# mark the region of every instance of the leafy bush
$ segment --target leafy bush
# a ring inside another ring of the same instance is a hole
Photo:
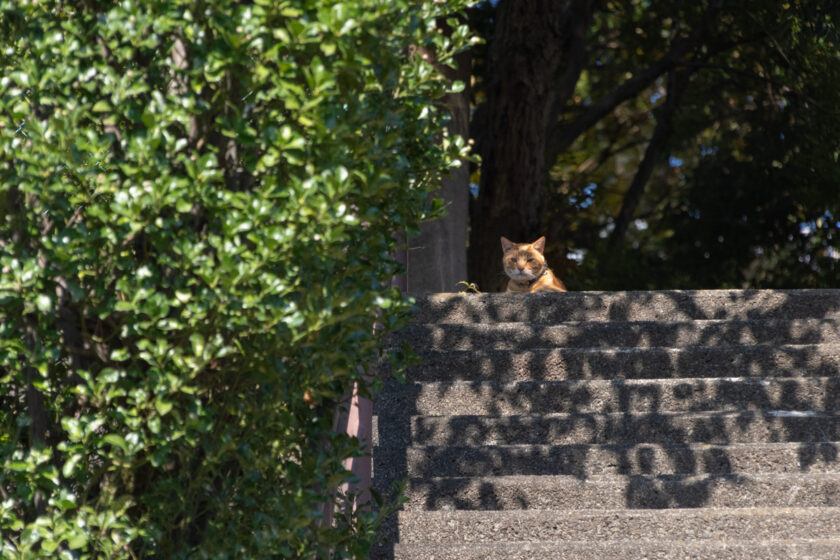
[[[428,192],[463,153],[463,141],[445,136],[445,111],[437,104],[449,86],[429,62],[411,53],[424,46],[445,63],[469,39],[463,26],[447,37],[437,31],[436,19],[463,8],[461,1],[357,0],[74,2],[20,0],[0,3],[0,373],[0,524],[3,558],[231,558],[363,556],[384,510],[354,513],[337,526],[318,523],[326,491],[349,478],[340,461],[363,452],[357,440],[331,432],[336,405],[354,381],[369,395],[377,388],[360,367],[380,355],[382,335],[400,324],[410,303],[386,285],[398,267],[390,258],[395,232],[412,231],[429,215]]]

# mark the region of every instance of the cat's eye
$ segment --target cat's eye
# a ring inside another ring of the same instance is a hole
[[[534,258],[530,258],[529,257],[528,262],[531,263],[535,262],[535,259]]]

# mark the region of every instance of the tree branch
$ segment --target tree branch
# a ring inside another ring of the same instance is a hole
[[[557,96],[549,115],[549,123],[557,122],[559,115],[573,93],[582,72],[586,65],[586,31],[592,16],[594,5],[590,0],[580,0],[569,5],[563,25],[563,30],[566,44],[564,49],[567,61],[564,72],[560,75],[557,84]],[[550,155],[551,142],[549,138],[548,146]],[[553,161],[550,156],[547,161]]]
[[[615,227],[609,239],[609,246],[614,249],[620,245],[626,233],[657,160],[666,147],[667,141],[673,130],[673,118],[679,103],[679,99],[688,82],[689,72],[685,71],[678,72],[671,69],[669,73],[667,96],[658,119],[653,135],[647,147],[642,161],[624,197],[621,209],[615,221]]]
[[[669,50],[659,59],[611,91],[607,96],[591,106],[575,120],[556,128],[549,141],[548,161],[552,161],[559,154],[568,148],[574,141],[617,107],[621,103],[636,96],[657,78],[678,64],[680,60],[686,53],[702,44],[708,33],[708,26],[718,13],[720,5],[716,5],[707,12],[705,25],[700,25],[686,38],[678,38],[673,41]]]
[[[24,365],[24,376],[26,380],[26,403],[27,411],[30,417],[29,442],[29,449],[35,449],[45,445],[46,436],[48,429],[48,418],[42,393],[34,386],[40,375],[36,368],[30,364]],[[31,315],[24,318],[24,341],[29,352],[28,361],[34,356],[37,344],[37,328]],[[37,515],[43,515],[46,510],[46,503],[41,489],[36,489],[33,498],[33,504]]]
[[[766,74],[760,74],[747,70],[739,69],[724,65],[698,61],[687,63],[686,66],[697,69],[711,69],[723,71],[759,82],[763,82],[777,88],[787,88],[788,92],[796,96],[813,105],[817,109],[828,115],[835,117],[840,115],[840,112],[831,110],[819,101],[799,90],[795,89],[784,83],[777,80]]]

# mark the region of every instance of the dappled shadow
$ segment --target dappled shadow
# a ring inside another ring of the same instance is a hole
[[[554,508],[569,507],[680,508],[755,503],[791,505],[769,478],[780,473],[840,473],[838,458],[840,390],[840,290],[790,291],[637,292],[613,293],[440,295],[421,301],[416,323],[398,335],[420,352],[424,363],[409,370],[407,385],[389,384],[378,405],[380,442],[374,457],[377,484],[400,478],[412,479],[410,506],[431,509],[523,509],[543,507],[536,477],[561,474]],[[399,538],[395,522],[388,537],[391,543]]]
[[[628,508],[637,508],[656,509],[677,507],[682,508],[693,508],[702,507],[708,500],[713,487],[723,481],[738,483],[739,477],[735,475],[716,475],[694,480],[687,480],[683,477],[675,476],[668,476],[650,477],[634,475],[629,477],[626,487],[626,504]]]

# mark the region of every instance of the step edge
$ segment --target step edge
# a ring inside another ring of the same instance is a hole
[[[408,416],[411,420],[423,418],[430,419],[455,418],[511,419],[526,418],[573,418],[584,417],[588,418],[597,417],[658,417],[699,417],[703,418],[736,417],[747,414],[775,418],[835,418],[840,419],[840,410],[833,411],[764,409],[752,409],[697,411],[621,412],[602,413],[596,412],[588,413],[584,412],[562,413],[543,413],[499,415],[468,414],[462,415],[443,415],[421,414]]]

